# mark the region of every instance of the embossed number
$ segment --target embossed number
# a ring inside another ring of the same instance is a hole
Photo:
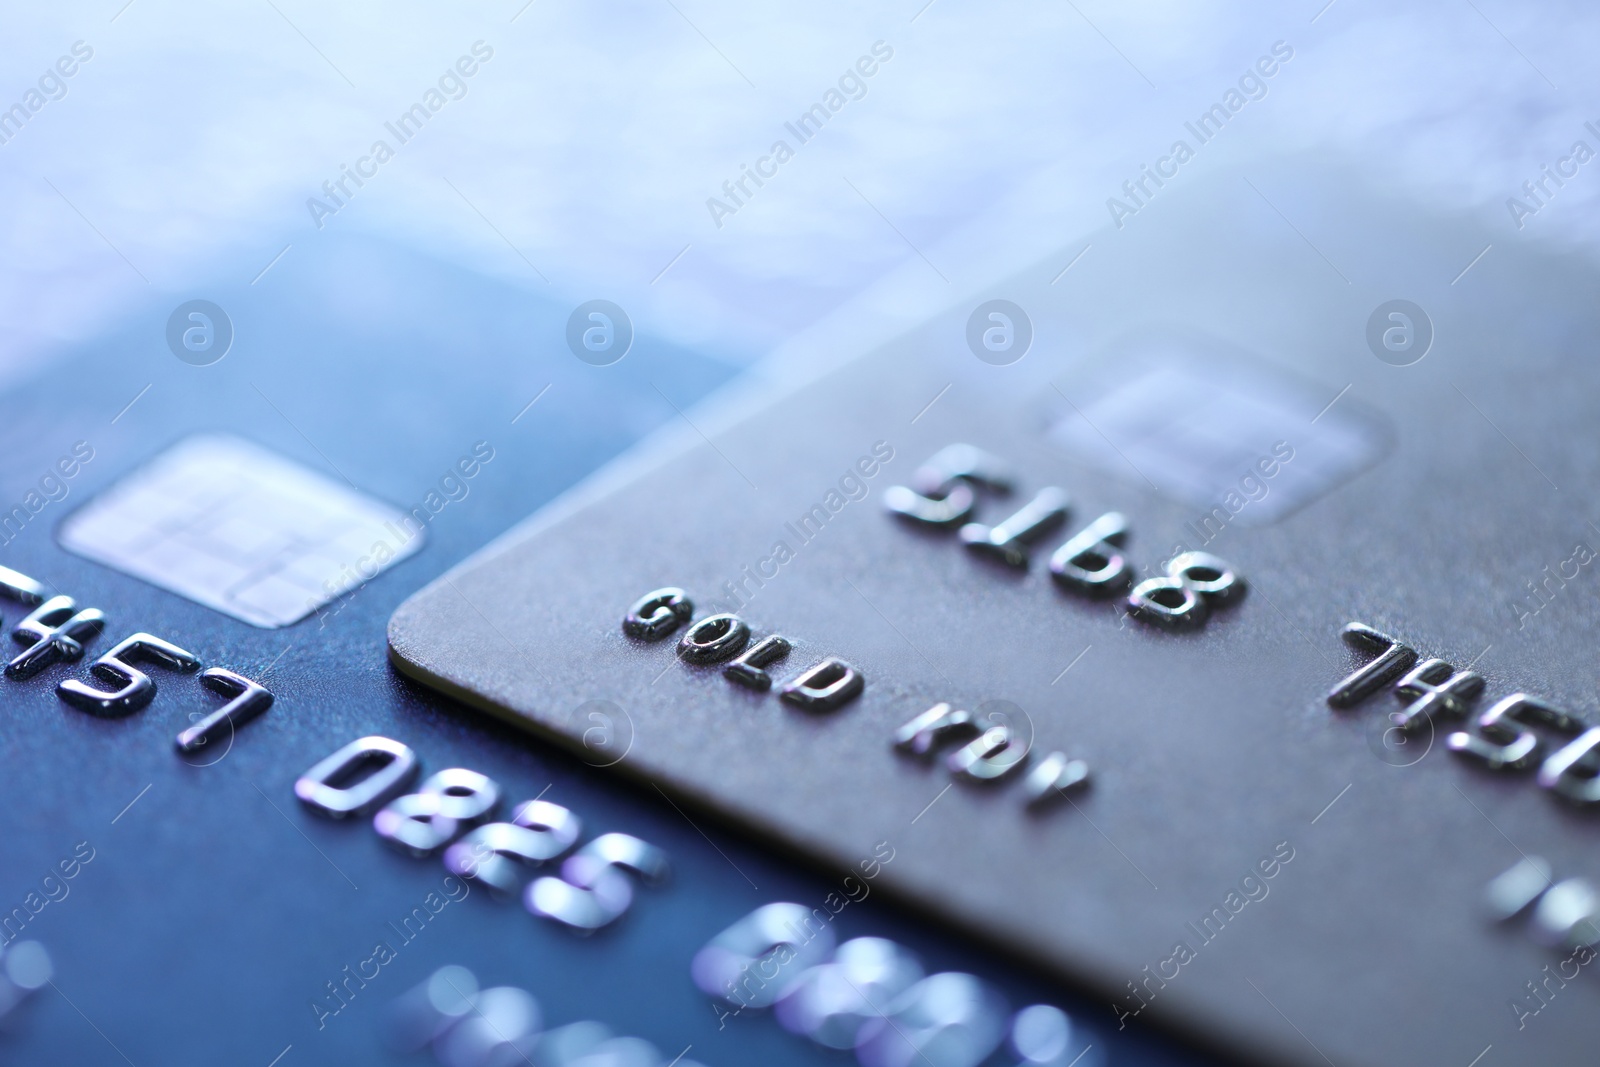
[[[58,684],[56,692],[60,698],[80,710],[107,716],[127,715],[148,705],[155,695],[157,687],[153,679],[128,663],[133,659],[152,662],[169,670],[187,673],[199,669],[201,663],[193,655],[171,643],[146,633],[137,633],[120,642],[94,662],[90,669],[93,674],[107,681],[121,683],[118,689],[110,691],[98,690],[76,679],[67,679]]]

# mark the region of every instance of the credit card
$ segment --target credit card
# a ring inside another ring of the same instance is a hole
[[[624,359],[568,340],[568,326],[594,313],[390,243],[332,234],[287,253],[263,278],[254,250],[207,292],[158,295],[121,325],[0,396],[0,609],[15,669],[0,673],[0,804],[13,816],[0,866],[0,1062],[308,1065],[361,1063],[639,1067],[824,1064],[869,1027],[876,1064],[988,1054],[994,1063],[1134,1067],[1214,1062],[1158,1033],[1093,1026],[1077,992],[892,903],[878,879],[896,857],[889,843],[847,875],[796,863],[777,841],[727,832],[675,801],[485,719],[395,673],[385,662],[384,627],[404,597],[686,410],[734,374],[732,364],[667,342],[644,315],[633,329],[612,309],[611,340],[632,334]],[[770,1010],[709,997],[696,982],[731,961],[751,963],[748,932],[797,908],[807,915],[806,987]],[[349,753],[406,754],[378,779],[344,780]],[[479,856],[478,849],[532,844],[537,863]],[[888,1027],[878,1010],[906,995],[915,1003]],[[453,790],[448,814],[429,808]],[[616,865],[632,858],[650,879]]]
[[[879,880],[906,902],[1093,990],[1107,1030],[1156,1020],[1248,1056],[1286,1063],[1471,1063],[1491,1049],[1523,1062],[1584,1062],[1593,1032],[1580,973],[1597,939],[1594,690],[1594,432],[1600,388],[1593,266],[1371,193],[1317,161],[1175,189],[1151,211],[965,302],[901,339],[678,451],[620,488],[548,509],[409,599],[389,622],[390,659],[406,674],[662,791],[695,812],[749,829],[838,868],[853,869],[887,841],[897,856]]]

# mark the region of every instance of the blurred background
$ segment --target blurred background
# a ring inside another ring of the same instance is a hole
[[[1184,171],[1222,170],[1258,157],[1320,147],[1358,160],[1374,182],[1437,208],[1480,212],[1511,239],[1595,243],[1600,182],[1574,179],[1519,229],[1504,203],[1583,135],[1600,74],[1588,52],[1600,14],[1586,4],[1456,0],[1393,6],[1353,0],[1284,3],[929,2],[722,5],[695,0],[579,4],[561,0],[333,5],[281,0],[204,5],[146,0],[11,6],[0,39],[0,108],[15,105],[0,148],[0,381],[38,372],[66,342],[94,336],[135,306],[206,295],[208,287],[271,283],[273,269],[310,255],[330,231],[376,234],[561,303],[606,297],[628,309],[638,330],[742,366],[848,306],[838,339],[887,335],[1023,266],[1055,255],[1061,268],[1110,217],[1107,203],[1280,40],[1294,56]],[[875,47],[892,54],[807,144],[785,130]],[[387,129],[478,44],[477,72],[448,81],[442,107],[403,145]],[[707,207],[781,138],[796,151],[730,215]],[[346,198],[325,192],[382,139],[396,152]],[[75,48],[81,57],[71,77],[48,77]],[[338,206],[318,219],[307,200]],[[1315,242],[1318,219],[1297,219]]]

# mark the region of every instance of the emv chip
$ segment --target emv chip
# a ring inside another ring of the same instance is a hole
[[[1279,520],[1370,467],[1389,448],[1389,430],[1377,414],[1341,392],[1320,394],[1270,367],[1245,360],[1216,358],[1199,346],[1175,341],[1135,352],[1069,392],[1073,404],[1060,409],[1049,430],[1050,439],[1074,455],[1133,482],[1145,481],[1222,524],[1265,525]]]
[[[421,547],[422,533],[405,513],[244,440],[209,433],[185,439],[80,509],[63,524],[58,539],[67,549],[258,627],[287,627]]]

